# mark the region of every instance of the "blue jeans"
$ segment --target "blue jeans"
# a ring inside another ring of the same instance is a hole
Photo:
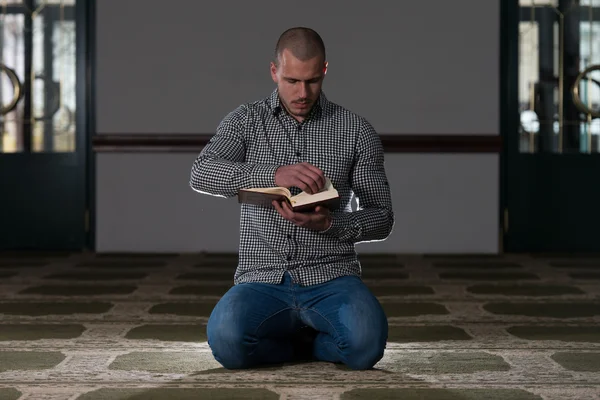
[[[371,369],[383,356],[388,336],[388,322],[382,306],[358,276],[341,277],[322,284],[303,287],[294,282],[289,274],[285,273],[282,283],[276,285],[260,283],[243,283],[232,287],[219,301],[212,312],[208,322],[207,335],[209,345],[216,360],[227,369],[249,368],[266,364],[278,364],[303,359],[309,359],[344,364],[354,370]]]

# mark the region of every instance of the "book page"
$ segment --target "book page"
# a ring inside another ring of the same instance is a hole
[[[325,184],[323,188],[318,192],[312,195],[309,194],[303,191],[297,195],[296,196],[292,196],[292,198],[300,196],[302,197],[307,196],[313,196],[319,193],[320,193],[331,191],[335,191],[336,195],[337,194],[337,190],[333,187],[332,183],[329,178],[325,177]]]
[[[305,192],[302,192],[295,196],[292,196],[291,199],[292,205],[301,205],[320,201],[336,197],[338,196],[338,192],[333,186],[330,180],[326,177],[326,182],[324,188],[320,191],[314,194],[309,194]]]
[[[293,206],[297,206],[317,202],[339,196],[337,190],[333,189],[326,191],[322,191],[311,195],[307,193],[303,192],[291,198],[291,202]]]
[[[325,184],[323,188],[320,192],[328,191],[331,190],[335,190],[333,187],[332,183],[329,178],[325,177]]]
[[[272,194],[281,195],[289,198],[291,197],[291,193],[290,192],[287,188],[279,187],[273,187],[271,188],[254,188],[244,189],[242,190],[253,192]]]

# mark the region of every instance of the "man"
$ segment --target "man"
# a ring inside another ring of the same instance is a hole
[[[198,156],[192,167],[190,186],[198,192],[223,197],[234,197],[241,188],[284,186],[296,194],[301,190],[314,194],[324,186],[324,177],[329,178],[341,196],[341,207],[335,211],[319,207],[310,212],[295,213],[285,202],[274,202],[272,208],[242,204],[239,261],[234,278],[234,286],[219,300],[208,321],[207,338],[215,359],[228,369],[248,368],[260,365],[306,359],[342,363],[355,370],[370,369],[383,357],[388,331],[387,319],[380,304],[360,279],[361,270],[354,245],[359,242],[385,240],[391,232],[394,224],[391,196],[384,168],[384,156],[379,136],[365,119],[328,100],[321,89],[327,69],[325,47],[320,36],[311,29],[299,27],[285,31],[278,41],[270,70],[277,87],[267,99],[242,105],[227,115],[219,125],[216,133]],[[358,199],[358,210],[352,212],[351,201],[353,195]]]

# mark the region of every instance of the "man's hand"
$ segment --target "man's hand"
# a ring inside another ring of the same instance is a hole
[[[275,200],[273,201],[273,205],[280,215],[287,220],[288,220],[299,226],[312,230],[319,231],[323,231],[329,228],[331,224],[331,216],[329,211],[326,207],[318,206],[316,207],[314,212],[294,212],[289,204],[285,201],[280,202]]]
[[[311,164],[307,163],[301,163],[285,166],[281,166],[276,170],[275,177],[275,184],[278,186],[287,188],[296,187],[309,194],[314,194],[321,190],[325,184],[325,179],[323,171]]]

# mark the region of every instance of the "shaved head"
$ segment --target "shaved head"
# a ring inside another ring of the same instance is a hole
[[[282,33],[276,45],[274,61],[275,65],[278,65],[282,54],[285,49],[289,50],[294,57],[302,61],[308,61],[318,56],[322,56],[322,62],[325,62],[326,58],[325,46],[323,40],[317,32],[309,28],[301,27],[294,27],[296,28],[291,28]]]
[[[325,58],[325,47],[321,38],[314,30],[302,27],[296,27],[287,30],[280,37],[277,43],[274,60],[270,64],[271,77],[277,85],[280,102],[289,114],[298,121],[303,121],[310,113],[319,98],[324,78],[327,71],[327,62]]]

